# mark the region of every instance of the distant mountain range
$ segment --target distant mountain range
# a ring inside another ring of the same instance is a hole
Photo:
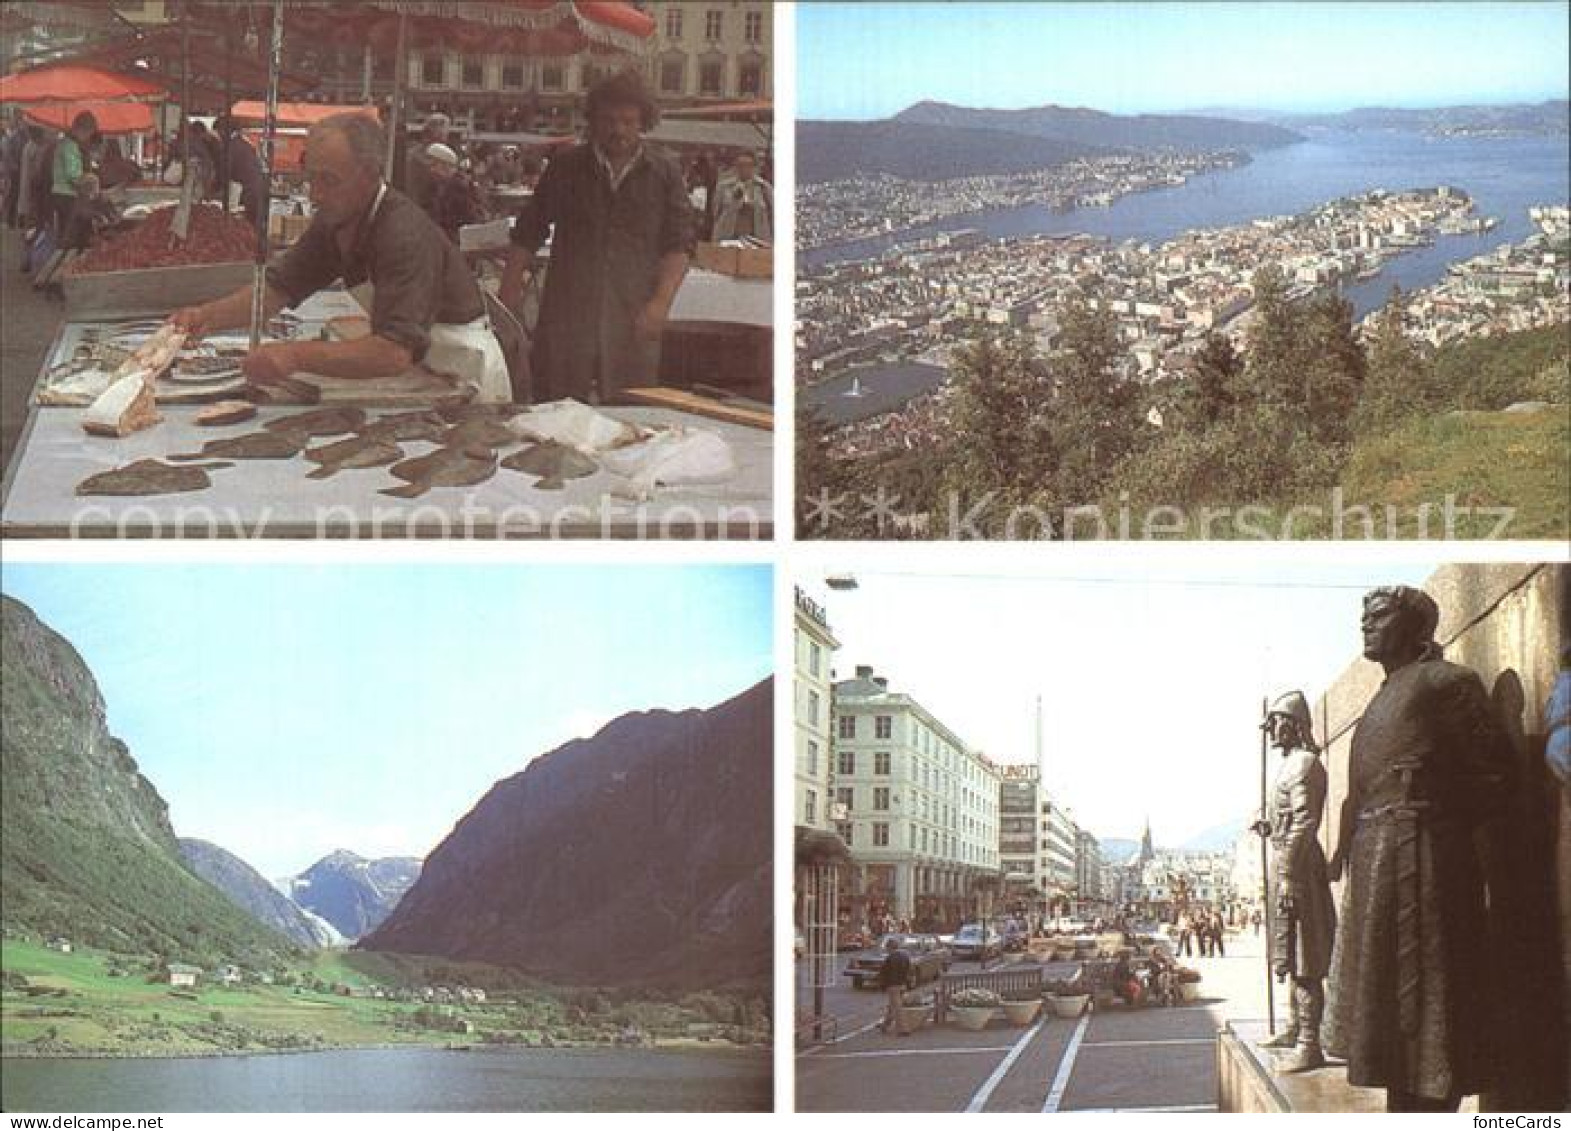
[[[1247,822],[1240,818],[1213,826],[1185,840],[1179,847],[1179,851],[1215,853],[1230,849],[1245,829]]]
[[[1169,851],[1181,853],[1213,853],[1228,850],[1245,829],[1246,822],[1240,818],[1211,827],[1187,839],[1174,848],[1158,845],[1157,852]],[[1140,850],[1140,841],[1136,839],[1115,837],[1099,838],[1099,844],[1104,862],[1113,863],[1126,862]]]
[[[1139,851],[1140,843],[1137,839],[1108,837],[1098,839],[1103,861],[1107,863],[1120,863],[1125,862]]]
[[[1470,133],[1513,135],[1566,135],[1571,132],[1571,101],[1553,100],[1534,104],[1479,105],[1432,108],[1361,108],[1334,114],[1283,115],[1272,120],[1295,126],[1336,128],[1351,130],[1399,130],[1439,134]]]
[[[1119,116],[1088,109],[1048,106],[1016,110],[978,109],[924,100],[885,120],[864,122],[801,121],[797,127],[798,178],[805,183],[881,174],[916,180],[1019,173],[1054,167],[1074,159],[1126,152],[1249,150],[1291,144],[1301,137],[1277,125],[1184,115]]]
[[[1302,141],[1302,137],[1290,130],[1270,124],[1190,115],[1117,115],[1086,108],[1050,105],[1018,109],[971,108],[924,100],[896,114],[894,121],[976,129],[991,129],[1011,134],[1073,142],[1102,148],[1152,152],[1274,148]]]
[[[186,862],[192,871],[218,889],[233,903],[259,921],[303,946],[317,948],[341,944],[345,939],[333,926],[321,917],[298,906],[292,899],[281,893],[245,861],[217,845],[196,838],[179,838],[179,847]]]
[[[321,859],[305,871],[284,881],[287,893],[295,903],[325,920],[347,940],[357,939],[380,926],[419,877],[422,861],[413,857],[365,858],[346,850],[338,850]]]
[[[3,779],[5,811],[0,827],[0,918],[6,931],[63,936],[76,943],[203,964],[225,961],[264,966],[293,949],[288,939],[242,911],[187,868],[168,817],[167,803],[140,770],[127,745],[107,731],[105,702],[92,673],[70,643],[39,620],[26,606],[8,596],[0,597],[0,677],[0,730],[4,735]]]
[[[1110,149],[1052,138],[1030,138],[993,129],[967,128],[894,120],[870,122],[800,121],[797,126],[798,178],[803,183],[814,183],[860,176],[886,175],[908,180],[931,181],[970,176],[1017,174],[1058,166],[1076,158],[1110,154]]]
[[[425,863],[411,857],[372,859],[337,850],[285,883],[294,902],[234,854],[205,840],[177,840],[163,799],[121,742],[107,732],[105,704],[93,675],[71,645],[8,595],[0,599],[4,820],[0,825],[0,923],[6,933],[66,937],[75,943],[211,966],[224,961],[265,969],[309,947],[360,937],[366,949],[482,961],[573,984],[767,988],[772,968],[772,683],[767,681],[710,710],[643,712],[616,719],[592,738],[566,744],[491,788]]]
[[[384,924],[360,942],[361,947],[507,965],[550,979],[581,984],[641,984],[691,988],[739,983],[767,985],[772,967],[772,681],[766,681],[710,710],[652,711],[622,716],[588,739],[571,742],[530,762],[525,770],[496,784],[428,857],[419,879]]]

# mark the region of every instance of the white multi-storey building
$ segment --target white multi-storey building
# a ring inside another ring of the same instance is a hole
[[[886,678],[875,676],[872,667],[858,667],[855,678],[834,684],[835,747],[834,802],[846,815],[836,829],[851,851],[854,872],[850,902],[853,922],[865,922],[887,915],[919,925],[951,926],[983,906],[999,884],[999,770],[908,695],[889,691]]]
[[[795,591],[793,704],[795,747],[794,825],[827,832],[831,827],[832,736],[832,654],[837,645],[823,610],[799,589]]]

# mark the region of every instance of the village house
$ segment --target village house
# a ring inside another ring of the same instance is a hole
[[[195,966],[179,963],[169,963],[167,967],[168,984],[172,987],[195,987],[202,972],[201,968]]]

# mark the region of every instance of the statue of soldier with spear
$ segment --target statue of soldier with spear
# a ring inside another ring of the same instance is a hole
[[[1294,690],[1280,697],[1269,709],[1262,729],[1283,757],[1270,797],[1264,833],[1269,836],[1274,855],[1275,914],[1271,917],[1270,948],[1272,970],[1279,982],[1291,979],[1288,1027],[1280,1034],[1261,1046],[1290,1050],[1276,1060],[1277,1070],[1286,1073],[1304,1072],[1325,1065],[1320,1033],[1325,1001],[1324,980],[1329,970],[1336,923],[1325,857],[1318,839],[1329,781],[1313,737],[1309,707],[1302,693]]]

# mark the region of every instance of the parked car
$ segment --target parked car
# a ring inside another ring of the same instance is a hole
[[[876,987],[881,969],[888,950],[888,941],[895,938],[910,955],[912,962],[911,974],[908,980],[908,988],[913,988],[923,982],[938,979],[948,968],[952,959],[950,951],[933,935],[885,935],[877,945],[853,955],[844,972],[852,980],[853,988]]]
[[[972,959],[985,962],[1002,954],[1002,941],[998,931],[991,926],[977,923],[970,923],[962,926],[955,936],[951,949],[955,960]]]

